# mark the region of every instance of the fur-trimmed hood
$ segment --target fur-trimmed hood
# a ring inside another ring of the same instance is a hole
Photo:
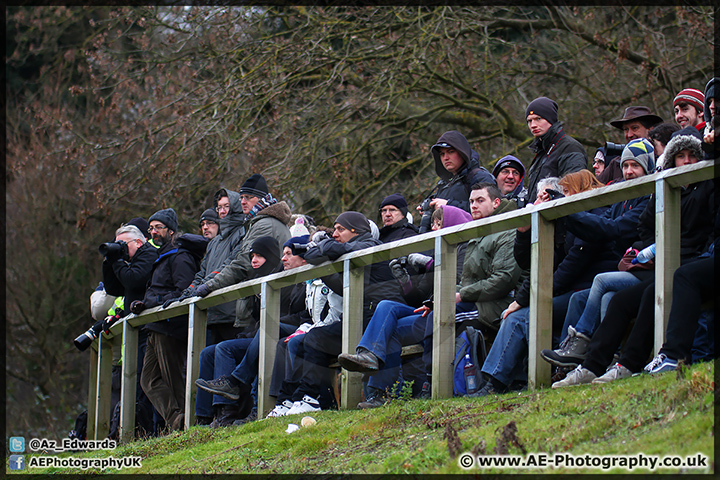
[[[699,132],[693,127],[689,127],[676,132],[667,144],[663,153],[662,165],[658,165],[663,170],[675,167],[675,155],[681,151],[687,149],[694,153],[699,162],[704,159],[704,154],[702,150],[702,141],[699,137]],[[692,133],[689,128],[695,131],[697,134]]]

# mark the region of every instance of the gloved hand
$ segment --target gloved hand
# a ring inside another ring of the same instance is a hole
[[[429,256],[417,253],[410,253],[407,258],[408,263],[413,266],[419,270],[423,269],[428,270],[433,267],[434,262],[433,258]]]
[[[313,234],[310,240],[316,244],[323,240],[330,238],[328,234],[323,230],[319,230]]]
[[[143,301],[139,300],[136,300],[131,303],[130,307],[130,311],[135,314],[137,315],[141,313],[145,308],[145,305]]]
[[[105,333],[109,333],[110,328],[121,316],[117,314],[114,315],[105,317],[102,324],[102,329]]]
[[[210,291],[209,287],[205,284],[201,284],[195,288],[195,293],[194,291],[195,296],[205,297],[206,296],[210,293]]]
[[[391,271],[394,276],[398,281],[404,289],[407,284],[411,284],[411,280],[409,274],[407,270],[404,266],[407,262],[407,257],[401,257],[391,261],[389,264]]]
[[[298,327],[294,333],[285,338],[284,343],[286,343],[292,338],[296,336],[304,334],[312,328],[312,324],[308,323],[303,323]]]
[[[173,303],[181,301],[191,297],[196,296],[194,287],[189,287],[184,290],[179,297],[169,299],[163,303],[163,308],[167,308]]]

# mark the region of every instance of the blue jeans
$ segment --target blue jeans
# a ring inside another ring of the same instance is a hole
[[[529,322],[529,308],[525,307],[510,314],[502,321],[498,332],[481,370],[484,374],[488,374],[508,387],[515,380],[527,382],[527,371],[525,363],[528,354]],[[565,318],[570,298],[574,292],[570,292],[553,298],[553,327],[557,326]]]
[[[591,337],[594,333],[601,321],[601,313],[603,304],[606,307],[615,292],[636,284],[641,281],[630,272],[617,271],[615,272],[607,272],[596,275],[590,288],[585,307],[580,317],[570,318],[570,312],[568,312],[563,329],[563,340],[567,334],[567,327],[572,324],[577,331]],[[608,293],[610,296],[605,298]]]
[[[214,345],[211,345],[203,349],[200,356],[200,365],[199,378],[207,380],[215,379],[222,375],[229,375],[244,356],[252,340],[248,338],[228,340]],[[233,402],[221,396],[212,394],[198,387],[197,391],[195,412],[196,416],[200,416],[213,417],[213,405],[219,405],[232,404]],[[222,346],[222,353],[218,357],[218,349]]]
[[[385,391],[386,387],[391,387],[400,376],[401,352],[403,346],[421,342],[425,336],[426,319],[422,317],[422,314],[414,313],[415,308],[398,302],[383,300],[378,305],[368,325],[358,346],[368,350],[377,356],[381,363],[380,369],[372,375],[368,383],[369,387]]]

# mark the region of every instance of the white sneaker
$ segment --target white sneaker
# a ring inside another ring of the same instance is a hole
[[[297,401],[293,403],[292,407],[284,415],[291,415],[310,412],[320,411],[321,409],[318,401],[315,399],[306,395],[305,395],[301,401]]]
[[[665,354],[660,353],[646,366],[644,368],[644,372],[652,374],[663,373],[668,371],[672,371],[676,369],[678,364],[676,360],[668,358]]]
[[[278,417],[285,416],[292,407],[294,403],[289,400],[284,400],[281,404],[277,404],[268,414],[266,418]]]
[[[633,375],[631,371],[619,363],[615,363],[614,365],[607,370],[605,374],[592,380],[592,384],[602,384],[610,382],[616,380],[630,377]]]
[[[594,373],[580,365],[578,365],[575,369],[569,372],[565,378],[552,384],[553,389],[590,383],[597,377]]]

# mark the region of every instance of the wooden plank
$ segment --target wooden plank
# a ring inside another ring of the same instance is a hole
[[[280,313],[280,290],[272,288],[269,283],[263,283],[261,293],[261,307],[259,333],[260,332],[258,377],[258,418],[264,418],[274,408],[275,403],[269,393],[272,372],[279,335]]]
[[[348,258],[344,261],[343,280],[343,307],[342,330],[342,353],[355,353],[355,349],[362,337],[363,329],[364,268],[354,268]],[[349,372],[343,368],[341,380],[341,409],[348,409],[355,408],[362,398],[362,374],[358,372]]]
[[[528,364],[528,384],[530,389],[535,389],[542,385],[550,385],[550,365],[540,357],[540,351],[544,348],[551,348],[552,328],[553,265],[554,261],[554,224],[546,219],[538,211],[532,214],[530,286]]]
[[[97,380],[97,395],[95,401],[95,424],[94,439],[99,440],[106,438],[109,432],[109,426],[111,415],[110,403],[112,384],[112,349],[109,341],[101,334],[98,338],[98,357]]]
[[[433,399],[453,397],[453,384],[452,363],[455,351],[455,311],[457,260],[457,249],[456,245],[451,244],[442,237],[437,237],[435,246],[434,277],[434,291],[432,373],[432,386],[431,395]]]
[[[121,406],[119,432],[120,442],[129,442],[134,440],[134,429],[136,418],[137,372],[137,365],[139,329],[133,327],[125,321],[121,321],[123,328],[123,354],[121,388]]]
[[[668,183],[659,178],[656,182],[656,216],[655,221],[656,247],[655,270],[656,274],[655,293],[655,302],[654,355],[658,353],[664,342],[665,335],[672,299],[673,276],[675,271],[680,265],[680,208],[681,190],[673,187]]]
[[[88,411],[86,437],[89,439],[95,439],[96,425],[95,426],[96,410],[96,405],[98,393],[97,385],[98,373],[98,361],[97,340],[92,343],[90,350],[89,373],[89,383],[87,409]]]
[[[185,428],[186,430],[195,423],[195,407],[197,392],[197,388],[194,382],[199,378],[200,360],[200,355],[206,344],[207,315],[207,311],[200,308],[195,304],[191,304],[189,308],[188,323],[188,337],[187,350],[186,373],[185,402]]]

